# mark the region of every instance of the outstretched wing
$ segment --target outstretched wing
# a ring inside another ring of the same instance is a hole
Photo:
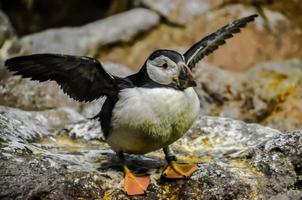
[[[91,101],[105,95],[107,96],[114,95],[118,92],[116,84],[115,77],[112,76],[104,70],[100,62],[93,58],[55,54],[32,54],[34,55],[22,56],[8,59],[5,63],[9,70],[15,72],[16,75],[22,75],[22,77],[40,81],[54,80],[60,85],[64,92],[76,100],[83,101]]]
[[[219,46],[225,44],[225,40],[231,38],[235,33],[239,33],[241,28],[245,27],[248,23],[254,21],[254,19],[259,15],[253,15],[246,17],[236,20],[231,23],[226,25],[219,29],[215,32],[203,38],[203,39],[196,43],[189,49],[184,53],[185,61],[186,59],[186,64],[192,69],[195,65],[198,62],[203,58],[219,48]]]

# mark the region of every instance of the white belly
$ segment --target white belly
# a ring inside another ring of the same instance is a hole
[[[116,151],[121,151],[127,153],[144,154],[166,146],[174,142],[186,133],[196,119],[198,115],[200,107],[199,100],[193,88],[189,88],[183,91],[179,91],[168,88],[131,88],[129,89],[125,89],[120,92],[119,99],[113,110],[112,119],[112,130],[107,139],[108,144]]]

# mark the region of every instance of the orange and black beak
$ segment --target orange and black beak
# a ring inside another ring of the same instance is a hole
[[[179,88],[184,89],[188,88],[189,87],[195,87],[196,85],[196,83],[193,78],[193,75],[190,69],[186,64],[182,63],[179,64],[180,68],[179,76],[174,78],[174,79],[177,83]]]

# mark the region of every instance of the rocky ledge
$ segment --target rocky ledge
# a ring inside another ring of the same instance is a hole
[[[198,163],[198,170],[189,179],[168,182],[160,178],[160,172],[166,164],[161,151],[154,152],[143,156],[128,155],[127,160],[131,169],[138,173],[147,173],[151,175],[151,184],[148,189],[146,196],[135,197],[135,199],[160,199],[164,198],[203,199],[302,199],[301,185],[302,165],[302,131],[282,133],[274,129],[231,119],[225,118],[201,116],[185,137],[173,144],[173,149],[181,162],[189,162]],[[98,121],[87,121],[77,115],[72,115],[74,122],[59,128],[54,128],[51,123],[52,113],[38,112],[28,112],[6,107],[0,107],[0,172],[1,176],[0,185],[0,199],[73,199],[77,198],[92,199],[98,198],[127,199],[122,189],[123,183],[123,173],[114,154],[103,140],[100,127]]]
[[[261,17],[216,52],[197,65],[194,74],[198,85],[195,89],[201,100],[202,112],[196,123],[183,138],[171,146],[181,162],[198,163],[198,170],[188,180],[169,181],[163,180],[160,174],[166,164],[162,151],[158,151],[142,156],[127,155],[128,166],[137,173],[147,173],[151,175],[151,183],[145,196],[133,197],[136,199],[302,199],[302,105],[302,62],[301,49],[302,21],[300,15],[302,9],[297,0],[282,1],[260,0],[172,0],[137,0],[139,7],[107,18],[76,27],[53,28],[18,38],[5,13],[0,13],[0,199],[128,199],[123,190],[123,174],[116,157],[105,142],[98,121],[86,120],[99,112],[103,98],[87,104],[76,102],[63,93],[55,83],[38,83],[12,76],[3,68],[3,61],[9,57],[33,53],[52,52],[96,56],[101,59],[105,69],[114,74],[121,76],[129,75],[132,71],[127,68],[107,62],[121,63],[137,71],[153,50],[161,48],[173,49],[182,52],[199,39],[234,19],[256,13],[257,8]],[[296,129],[301,131],[285,132]],[[249,124],[245,122],[253,122],[259,124]],[[277,130],[263,126],[271,126]],[[206,117],[212,115],[218,117]]]

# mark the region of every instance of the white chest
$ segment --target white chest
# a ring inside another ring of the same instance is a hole
[[[111,145],[113,149],[131,153],[146,153],[161,148],[170,144],[181,137],[191,126],[197,117],[200,109],[199,100],[193,88],[189,88],[183,91],[179,91],[168,88],[156,88],[152,89],[148,88],[130,88],[121,91],[118,102],[117,102],[113,111],[112,120],[112,132],[107,139],[107,142]]]

